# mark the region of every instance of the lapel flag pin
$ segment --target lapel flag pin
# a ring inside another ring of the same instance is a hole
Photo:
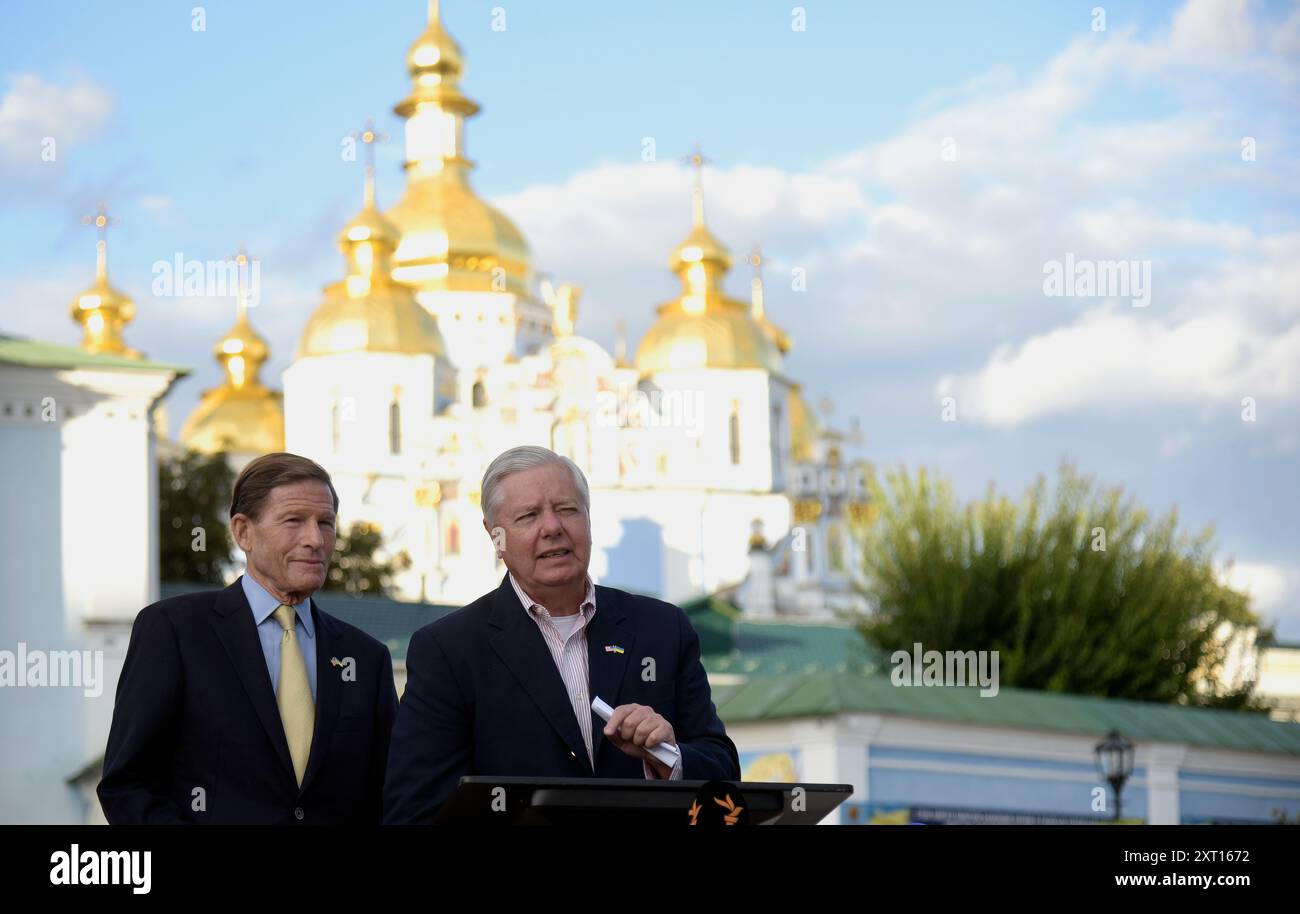
[[[618,645],[604,645],[604,651],[610,653],[622,654],[625,653],[624,648]]]
[[[340,659],[336,657],[332,657],[330,661],[332,667],[342,667],[345,665]]]

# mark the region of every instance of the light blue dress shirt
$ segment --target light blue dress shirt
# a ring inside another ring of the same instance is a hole
[[[273,615],[280,602],[246,572],[241,579],[243,589],[251,609],[273,688],[278,695],[278,677],[280,669],[280,648],[285,632]],[[317,662],[313,623],[308,599],[295,606],[295,634],[303,654],[313,700],[316,701],[317,687]]]

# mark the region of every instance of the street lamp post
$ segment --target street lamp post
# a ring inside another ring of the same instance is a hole
[[[1118,822],[1121,817],[1121,793],[1124,784],[1131,774],[1134,766],[1134,745],[1116,730],[1112,730],[1105,740],[1096,745],[1095,751],[1098,770],[1102,778],[1110,783],[1114,797],[1114,821]]]

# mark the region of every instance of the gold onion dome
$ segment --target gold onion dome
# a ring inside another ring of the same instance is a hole
[[[298,357],[318,356],[361,351],[444,356],[445,346],[435,320],[416,300],[408,287],[392,279],[392,254],[396,244],[397,230],[375,207],[373,171],[368,168],[364,208],[340,232],[338,243],[345,257],[346,273],[344,279],[325,287],[325,298],[307,322],[299,342]]]
[[[248,319],[246,306],[241,296],[235,325],[216,343],[213,352],[224,373],[223,384],[204,392],[199,403],[182,428],[179,439],[189,447],[200,452],[272,453],[284,450],[284,419],[282,394],[264,386],[260,379],[260,370],[271,354],[266,342],[254,329]]]
[[[504,291],[527,297],[532,282],[529,247],[518,229],[506,216],[477,196],[468,179],[473,163],[464,152],[465,119],[478,113],[480,107],[461,92],[459,82],[465,68],[461,50],[442,24],[436,1],[430,4],[428,27],[410,48],[405,61],[414,85],[410,94],[393,108],[396,114],[407,120],[407,183],[403,195],[387,214],[401,234],[394,258],[395,278],[423,290]]]
[[[124,293],[112,286],[108,279],[107,260],[106,230],[113,221],[101,203],[97,214],[83,218],[83,224],[94,226],[98,232],[96,267],[96,280],[92,285],[73,299],[71,306],[71,317],[83,327],[82,348],[89,352],[121,355],[133,358],[141,358],[141,352],[127,345],[122,337],[122,329],[136,316],[135,302]]]
[[[668,370],[702,368],[763,369],[774,374],[781,374],[781,352],[774,340],[752,316],[750,306],[726,295],[722,283],[733,262],[727,249],[708,229],[704,220],[703,194],[698,175],[699,160],[694,198],[693,226],[687,237],[674,249],[669,265],[682,281],[683,294],[657,307],[657,319],[640,343],[635,358],[636,367],[643,375]]]

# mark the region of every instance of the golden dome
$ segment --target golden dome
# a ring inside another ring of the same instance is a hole
[[[505,215],[478,197],[468,182],[469,162],[448,160],[439,172],[423,177],[411,176],[401,199],[387,214],[402,235],[394,257],[395,278],[421,289],[510,292],[525,296],[531,282],[531,253],[520,231]]]
[[[635,365],[642,374],[671,370],[697,368],[760,368],[777,375],[781,370],[779,353],[775,345],[752,319],[743,303],[726,299],[716,309],[701,315],[682,313],[677,301],[660,306],[658,319],[642,340],[635,357]]]
[[[74,298],[71,308],[72,318],[82,324],[84,331],[82,347],[91,353],[107,353],[139,358],[140,352],[126,345],[122,337],[122,329],[135,317],[135,306],[133,300],[110,284],[105,276],[99,276],[94,284]]]
[[[347,263],[345,279],[325,287],[325,298],[308,321],[301,336],[297,356],[303,357],[359,351],[445,355],[445,346],[435,320],[416,300],[408,287],[391,279],[392,255],[397,235],[396,230],[375,207],[372,173],[367,173],[365,207],[341,231],[338,242]]]
[[[413,96],[401,104],[416,104],[426,97],[420,95],[421,91],[447,87],[448,83],[453,83],[464,70],[463,55],[459,46],[442,25],[436,0],[432,0],[429,6],[428,22],[426,29],[411,46],[406,57],[407,70],[417,79]]]
[[[82,325],[84,332],[82,346],[87,352],[114,354],[140,359],[142,353],[127,345],[122,337],[122,329],[135,317],[135,305],[132,299],[109,283],[107,275],[106,230],[112,221],[101,203],[97,215],[83,218],[83,224],[92,225],[98,230],[96,279],[94,284],[74,298],[71,305],[71,317]]]
[[[810,462],[814,459],[813,443],[819,432],[820,424],[812,408],[802,396],[802,387],[796,384],[791,387],[788,399],[788,421],[791,459],[796,462]]]
[[[268,344],[255,331],[248,320],[246,307],[241,296],[235,326],[216,343],[213,352],[224,373],[223,384],[204,392],[199,403],[180,431],[180,440],[189,447],[203,453],[227,452],[260,454],[282,451],[284,447],[284,419],[281,393],[267,388],[260,382],[260,369],[270,355]]]
[[[683,282],[683,295],[657,307],[658,319],[641,341],[635,357],[636,368],[643,374],[676,369],[701,368],[759,368],[775,374],[781,373],[780,351],[776,343],[753,318],[748,305],[726,295],[721,284],[731,265],[731,257],[725,246],[708,230],[704,222],[703,196],[697,173],[691,233],[673,250],[669,265]]]
[[[393,110],[407,121],[407,185],[401,198],[387,214],[401,234],[394,258],[394,278],[423,290],[453,290],[515,293],[525,297],[531,285],[530,251],[520,231],[505,215],[478,197],[468,182],[473,165],[464,152],[465,119],[478,113],[480,107],[462,93],[458,84],[465,67],[460,49],[441,24],[436,1],[430,4],[428,27],[412,46],[405,59],[414,89]]]

